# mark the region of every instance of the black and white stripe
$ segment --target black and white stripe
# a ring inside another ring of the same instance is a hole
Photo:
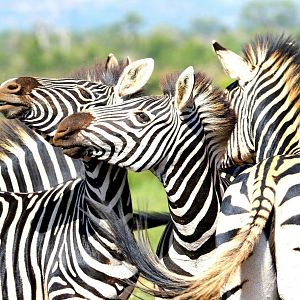
[[[298,220],[299,212],[296,204],[299,196],[298,181],[296,175],[299,171],[298,159],[297,155],[300,149],[299,138],[299,126],[300,122],[299,105],[299,54],[299,46],[293,38],[282,36],[276,37],[267,35],[259,37],[252,43],[244,48],[244,59],[216,43],[214,45],[215,50],[228,75],[238,80],[227,88],[228,98],[236,112],[238,120],[230,140],[224,163],[224,166],[254,162],[258,165],[251,168],[256,171],[257,203],[248,195],[248,205],[252,209],[257,208],[257,215],[265,214],[265,219],[261,226],[263,228],[270,214],[274,209],[274,236],[278,290],[281,299],[296,299],[299,294],[299,281],[294,272],[295,268],[287,262],[291,257],[296,266],[299,260],[298,249],[300,244],[296,232],[299,224]],[[222,207],[219,228],[223,228],[225,224],[234,224],[234,211],[225,201]],[[267,202],[265,198],[268,193],[265,182],[266,178],[274,179],[272,195]],[[264,160],[276,163],[275,167],[270,167],[270,163],[265,165]],[[233,212],[231,216],[225,214],[230,208]],[[244,186],[252,185],[246,181],[250,179],[245,178]],[[246,191],[240,191],[242,195]],[[282,186],[284,181],[286,186]]]
[[[92,224],[95,220],[99,226],[97,211],[105,206],[109,211],[121,205],[126,222],[132,229],[132,210],[126,170],[100,162],[91,161],[85,163],[85,179],[66,183],[53,190],[27,195],[3,194],[3,207],[10,207],[5,199],[12,199],[12,203],[17,206],[28,198],[36,200],[28,202],[29,208],[33,207],[32,217],[26,220],[28,208],[20,206],[18,214],[14,215],[13,208],[3,211],[3,222],[8,222],[1,230],[1,235],[6,236],[8,231],[16,233],[14,241],[20,240],[20,236],[27,236],[28,240],[23,238],[24,245],[32,245],[23,252],[21,256],[15,251],[9,252],[1,251],[1,255],[7,263],[8,273],[4,272],[2,277],[4,294],[9,290],[9,299],[15,299],[14,295],[18,295],[18,299],[31,299],[30,293],[36,294],[32,298],[41,299],[55,299],[56,295],[60,299],[67,299],[69,294],[73,297],[96,299],[126,299],[132,289],[124,279],[130,279],[134,282],[137,278],[137,270],[125,261],[112,241],[108,237],[106,232],[95,231]],[[4,103],[3,110],[8,117],[17,117],[38,131],[50,136],[54,133],[60,117],[71,112],[62,106],[62,112],[58,113],[59,117],[54,116],[59,109],[59,103],[70,90],[74,92],[74,98],[67,98],[76,100],[76,91],[62,80],[62,87],[56,88],[48,88],[50,79],[43,90],[42,85],[35,86],[37,79],[26,78],[8,81],[0,89],[0,98]],[[148,81],[153,69],[153,62],[150,58],[130,64],[124,71],[116,87],[107,87],[103,89],[108,93],[104,96],[100,94],[101,89],[97,89],[99,95],[93,101],[97,101],[103,105],[105,101],[122,101],[121,96],[129,97],[135,94]],[[31,289],[27,295],[22,288],[21,272],[32,272],[29,280]],[[30,105],[22,103],[24,93],[19,91],[26,91],[27,100],[31,99]],[[52,266],[48,265],[48,259],[53,259],[57,256],[58,261]],[[26,267],[21,270],[17,267],[21,260],[25,262]],[[45,256],[46,248],[50,256],[37,262],[35,260]],[[29,224],[24,228],[20,227],[21,219]],[[7,106],[11,98],[16,107]],[[54,221],[57,222],[55,228],[49,227]],[[41,247],[38,238],[45,244],[45,248]],[[106,227],[106,221],[102,220],[100,225]],[[31,237],[30,232],[35,232],[35,238]],[[54,80],[55,84],[59,85],[60,80]],[[51,252],[52,245],[58,245]],[[30,248],[34,249],[32,258]],[[13,242],[13,246],[17,248],[17,243]],[[31,223],[31,218],[38,221]],[[81,107],[76,104],[73,108]],[[85,95],[86,91],[79,91]]]
[[[107,186],[112,184],[109,170],[105,181],[99,168],[91,169],[84,181],[80,180],[70,181],[47,191],[28,194],[0,193],[1,219],[0,230],[1,262],[2,270],[0,280],[3,299],[117,299],[127,299],[131,292],[132,288],[126,284],[126,279],[136,280],[137,271],[135,267],[126,262],[110,237],[106,233],[106,221],[99,219],[97,212],[106,206],[109,211],[113,208],[113,204],[120,203],[119,191],[103,193]],[[119,178],[114,176],[116,183],[120,185]],[[99,197],[107,201],[100,202]],[[124,180],[123,174],[119,176]],[[99,228],[104,228],[100,232]]]

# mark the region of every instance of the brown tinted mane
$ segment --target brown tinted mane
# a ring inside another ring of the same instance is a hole
[[[177,79],[179,78],[180,72],[175,72],[177,73],[170,73],[161,78],[160,83],[160,87],[164,95],[168,94],[172,96],[175,96],[175,92],[176,84]]]
[[[294,64],[299,65],[300,59],[299,45],[292,36],[287,36],[283,35],[276,36],[269,34],[264,35],[258,35],[251,43],[247,45],[243,48],[243,52],[245,57],[252,65],[256,65],[257,63],[265,61],[269,59],[274,55],[279,55],[283,58],[288,59],[292,59]]]
[[[193,90],[193,95],[198,112],[204,126],[204,130],[212,137],[219,146],[224,146],[224,152],[225,150],[225,146],[233,129],[236,119],[233,111],[230,107],[225,95],[221,90],[213,86],[211,81],[203,72],[195,72],[195,82]],[[171,73],[163,77],[160,83],[163,94],[175,95],[176,87],[176,82],[180,74],[181,73]]]
[[[300,91],[300,47],[298,43],[290,36],[280,35],[281,36],[266,35],[264,36],[257,36],[255,40],[244,48],[243,51],[246,59],[253,65],[260,65],[269,60],[272,60],[272,72],[275,72],[280,69],[280,67],[285,65],[285,63],[288,63],[288,68],[284,72],[284,76],[286,84],[287,90],[287,101],[291,102],[295,99],[299,99]]]
[[[17,146],[23,149],[26,144],[25,137],[29,137],[33,139],[35,138],[35,133],[20,121],[17,119],[11,119],[13,120],[2,118],[0,121],[1,128],[0,135],[0,156],[3,157],[7,155],[11,152],[10,150],[11,148],[15,148]]]

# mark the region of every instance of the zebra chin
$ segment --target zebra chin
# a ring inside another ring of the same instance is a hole
[[[29,110],[29,109],[27,106],[23,105],[16,105],[10,104],[6,104],[4,105],[0,105],[0,112],[8,119],[12,119],[16,118],[21,119],[25,118],[26,114]]]
[[[72,147],[63,149],[63,153],[68,156],[75,159],[79,159],[82,158],[84,160],[89,160],[90,156],[87,156],[88,152],[87,148],[79,146],[76,146]]]
[[[88,161],[93,158],[99,160],[106,160],[103,156],[105,155],[105,151],[104,150],[102,151],[98,149],[96,151],[94,148],[82,146],[80,145],[75,145],[65,148],[63,148],[63,153],[68,156],[74,159],[81,159],[85,161]]]

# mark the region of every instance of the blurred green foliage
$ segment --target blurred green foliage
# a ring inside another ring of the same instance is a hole
[[[218,20],[214,20],[210,18],[192,20],[189,30],[184,31],[169,27],[154,28],[147,32],[140,32],[139,28],[143,21],[138,15],[131,13],[118,22],[102,28],[96,28],[87,32],[75,32],[52,29],[40,23],[31,32],[17,31],[0,31],[0,82],[12,77],[24,75],[58,77],[67,76],[79,67],[92,65],[95,61],[105,59],[110,52],[114,53],[119,59],[129,56],[133,59],[151,57],[155,59],[155,70],[148,87],[148,93],[159,93],[159,80],[162,75],[171,71],[179,71],[190,65],[204,72],[222,87],[228,83],[214,54],[211,49],[211,40],[215,39],[225,46],[239,52],[242,45],[252,39],[255,34],[262,33],[269,30],[278,33],[286,32],[300,39],[299,20],[299,14],[295,2],[290,0],[274,1],[268,0],[263,2],[256,0],[246,2],[240,13],[240,19],[239,26],[233,29],[229,29]]]

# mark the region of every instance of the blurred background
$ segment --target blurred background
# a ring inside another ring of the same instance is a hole
[[[211,40],[215,39],[232,50],[240,52],[243,45],[253,39],[255,35],[268,32],[276,34],[287,33],[300,40],[300,19],[299,15],[300,1],[292,0],[250,0],[242,1],[230,0],[208,1],[191,0],[187,1],[177,0],[170,1],[164,0],[139,1],[135,0],[63,0],[22,0],[16,1],[0,0],[0,82],[13,77],[28,75],[35,76],[64,77],[83,66],[90,66],[95,62],[105,59],[110,52],[114,53],[119,60],[129,56],[133,60],[148,57],[155,58],[155,70],[146,91],[152,94],[159,94],[159,78],[169,72],[182,70],[190,65],[203,72],[213,79],[215,84],[223,88],[229,83],[211,49]],[[156,178],[147,171],[140,174],[130,173],[130,183],[136,209],[159,211],[167,211],[167,204],[164,192]],[[154,249],[155,248],[162,229],[149,230]],[[130,299],[152,299],[138,292]]]

